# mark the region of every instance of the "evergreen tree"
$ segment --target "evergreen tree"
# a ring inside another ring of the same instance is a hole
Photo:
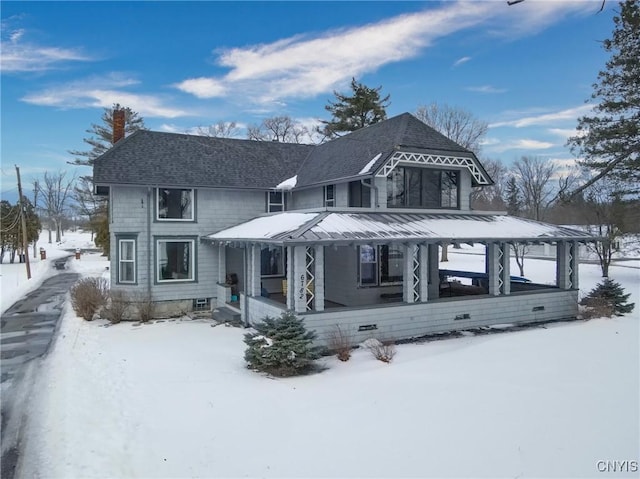
[[[640,193],[640,62],[638,54],[640,50],[640,5],[638,0],[628,0],[620,3],[621,9],[618,16],[613,17],[615,24],[612,37],[603,42],[604,50],[612,54],[604,70],[600,71],[591,98],[597,102],[594,106],[592,116],[585,116],[578,119],[577,135],[569,139],[568,143],[574,152],[584,156],[581,165],[598,172],[590,181],[575,191],[580,192],[606,175],[626,183],[626,193]]]
[[[582,305],[593,308],[600,308],[605,307],[608,311],[607,316],[615,315],[620,316],[631,312],[634,309],[635,303],[627,303],[630,293],[624,294],[624,288],[618,283],[606,277],[602,282],[597,285],[581,302]]]
[[[351,85],[352,94],[348,95],[333,91],[337,101],[329,101],[325,108],[332,115],[332,119],[328,121],[321,120],[323,127],[319,127],[318,132],[329,138],[334,138],[346,133],[358,130],[366,126],[374,124],[386,119],[386,108],[389,104],[390,94],[381,99],[380,92],[382,87],[370,88],[352,78]]]
[[[113,114],[114,110],[125,110],[125,137],[140,129],[145,129],[144,120],[139,114],[128,107],[123,107],[118,104],[114,104],[110,109],[105,107],[101,118],[102,122],[101,124],[92,123],[90,129],[86,130],[91,136],[82,140],[92,148],[86,151],[74,150],[70,150],[69,153],[77,157],[69,164],[81,166],[92,166],[96,158],[103,154],[112,146],[113,134]]]
[[[248,345],[244,356],[249,368],[279,376],[291,376],[306,373],[312,370],[314,366],[314,360],[320,356],[320,349],[311,345],[316,336],[314,331],[307,331],[301,319],[291,312],[285,312],[278,318],[265,317],[262,322],[254,326],[258,333],[245,335],[244,342]]]
[[[521,213],[522,205],[522,201],[519,189],[515,177],[511,176],[508,181],[506,187],[506,197],[507,211],[509,215],[517,216]]]

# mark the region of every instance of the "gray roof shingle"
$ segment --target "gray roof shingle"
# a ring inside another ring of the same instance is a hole
[[[382,165],[392,153],[398,150],[440,154],[451,154],[471,158],[479,165],[474,154],[446,137],[408,113],[405,113],[320,145],[307,145],[199,136],[141,130],[121,141],[96,160],[94,166],[94,180],[97,185],[116,184],[247,188],[268,189],[297,174],[297,187],[334,182],[347,178],[368,175],[359,173],[374,157],[380,156],[369,171],[369,175]]]
[[[140,130],[118,143],[94,162],[94,180],[96,184],[129,184],[204,187],[223,187],[268,189],[293,176],[314,146],[274,142],[263,142],[224,138],[217,138]]]

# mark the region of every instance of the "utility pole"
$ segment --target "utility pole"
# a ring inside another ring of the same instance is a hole
[[[34,201],[33,206],[36,211],[37,211],[37,202],[39,190],[39,184],[37,180],[34,183]],[[33,247],[33,258],[36,259],[37,257],[37,240],[34,240]]]
[[[19,167],[15,165],[17,176],[18,183],[19,203],[19,209],[21,217],[22,235],[22,243],[25,260],[27,276],[27,279],[31,279],[31,272],[30,268],[28,247],[27,236],[26,219],[24,210],[22,190]]]

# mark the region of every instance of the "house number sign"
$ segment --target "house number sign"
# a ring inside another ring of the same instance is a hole
[[[305,274],[301,274],[300,277],[300,286],[298,290],[298,299],[303,300],[305,299]]]

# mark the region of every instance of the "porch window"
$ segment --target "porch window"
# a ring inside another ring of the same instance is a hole
[[[172,239],[161,239],[156,242],[157,272],[157,278],[158,282],[195,281],[195,245],[194,240]]]
[[[135,256],[136,250],[136,239],[118,239],[118,283],[136,283],[136,260]]]
[[[194,189],[157,188],[157,220],[162,221],[194,221]]]
[[[396,167],[387,178],[387,207],[429,208],[459,208],[458,194],[459,176],[459,170],[444,170],[424,168]]]
[[[285,194],[281,191],[268,191],[267,194],[267,212],[271,213],[272,212],[280,212],[285,211]]]
[[[359,248],[360,272],[360,286],[380,286],[396,284],[401,284],[403,280],[403,250],[394,246],[384,245],[377,246],[364,245]]]
[[[261,249],[261,277],[269,277],[284,276],[285,272],[284,268],[285,262],[284,248],[280,246],[281,247],[265,247]]]
[[[327,207],[334,207],[335,205],[335,185],[327,185],[325,186],[324,187],[324,206]]]

